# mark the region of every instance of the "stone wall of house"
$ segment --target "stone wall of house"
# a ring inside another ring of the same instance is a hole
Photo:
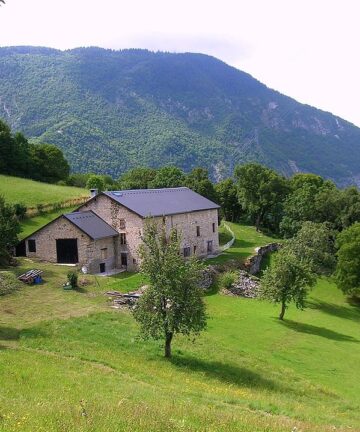
[[[190,255],[195,255],[199,257],[203,257],[208,255],[217,253],[219,249],[218,218],[218,210],[207,210],[181,214],[167,216],[165,219],[168,232],[173,227],[179,231],[181,236],[181,245],[182,253],[184,253],[184,248],[190,247]],[[212,251],[208,251],[208,242],[212,242]],[[198,236],[197,227],[199,227],[200,234]]]
[[[139,261],[138,248],[141,242],[141,235],[143,227],[143,219],[137,215],[104,195],[99,195],[79,208],[79,211],[91,210],[103,219],[121,234],[126,234],[126,245],[121,244],[121,236],[118,237],[116,241],[116,267],[121,268],[121,254],[126,254],[128,264],[126,268],[130,271],[134,271],[137,270]],[[123,220],[124,225],[120,224]]]
[[[100,262],[105,262],[108,269],[113,268],[115,261],[114,238],[111,237],[94,241],[88,236],[65,218],[61,217],[30,237],[26,241],[26,255],[29,257],[36,257],[56,264],[57,260],[56,239],[77,239],[79,267],[86,266],[90,272],[97,273],[100,271],[99,266]],[[36,252],[29,252],[28,241],[30,239],[36,241]],[[101,259],[102,255],[101,249],[107,249],[107,259]]]
[[[105,263],[105,271],[113,269],[117,267],[117,237],[109,237],[93,241],[90,243],[87,249],[88,258],[87,262],[88,272],[91,273],[100,273],[100,264]]]
[[[127,244],[122,246],[121,239],[119,235],[117,246],[117,266],[121,268],[121,253],[127,254],[128,270],[135,271],[138,269],[139,260],[138,249],[141,243],[141,236],[143,231],[144,221],[142,218],[104,195],[99,195],[82,206],[79,211],[91,210],[102,218],[120,233],[125,233]],[[172,227],[176,227],[182,235],[182,243],[181,247],[183,253],[185,247],[190,247],[190,255],[194,255],[194,250],[196,256],[201,257],[208,255],[208,242],[212,242],[212,253],[217,253],[219,249],[218,220],[218,211],[216,210],[207,210],[175,215],[170,215],[165,217],[165,221],[168,233]],[[157,220],[160,224],[164,218],[158,216]],[[200,235],[197,237],[197,226],[200,226]],[[122,220],[126,225],[121,225]]]

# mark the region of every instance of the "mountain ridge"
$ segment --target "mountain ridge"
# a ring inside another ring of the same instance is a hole
[[[208,168],[213,178],[217,179],[230,174],[235,164],[251,161],[261,162],[287,175],[297,171],[313,172],[332,179],[342,186],[353,183],[360,184],[360,129],[346,120],[297,101],[269,88],[248,74],[233,67],[212,56],[190,53],[177,54],[136,49],[118,51],[94,47],[63,50],[41,47],[0,47],[0,76],[5,78],[0,81],[0,116],[15,130],[21,130],[35,141],[43,141],[58,145],[64,152],[74,170],[104,172],[117,176],[128,169],[138,165],[158,166],[165,164],[174,164],[187,171],[199,164]]]

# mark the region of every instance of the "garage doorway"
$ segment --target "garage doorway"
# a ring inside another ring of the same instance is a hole
[[[78,252],[77,239],[56,239],[57,261],[58,263],[69,264],[74,264],[78,263]]]

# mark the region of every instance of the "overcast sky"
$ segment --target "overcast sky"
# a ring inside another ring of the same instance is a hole
[[[21,45],[38,45],[64,49],[82,46],[97,46],[116,49],[137,47],[175,52],[200,52],[213,55],[236,67],[249,73],[267,85],[300,101],[334,113],[360,126],[360,87],[358,83],[360,72],[359,44],[360,40],[360,0],[163,0],[6,0],[6,4],[0,7],[0,46]]]

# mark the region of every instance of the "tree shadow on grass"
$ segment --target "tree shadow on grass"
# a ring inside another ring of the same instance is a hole
[[[337,317],[351,320],[355,321],[360,322],[360,309],[352,305],[348,307],[322,301],[318,300],[313,300],[308,302],[308,306],[313,309],[317,309],[323,312]]]
[[[332,330],[321,327],[316,326],[309,324],[301,323],[289,320],[282,321],[278,320],[280,324],[292,330],[302,333],[309,334],[322,337],[333,340],[347,342],[354,342],[358,343],[359,340],[351,336],[346,335]]]
[[[191,370],[203,374],[207,377],[218,380],[223,383],[225,382],[237,385],[242,387],[259,388],[275,391],[284,391],[285,389],[277,383],[269,379],[264,377],[257,373],[245,368],[239,367],[235,365],[222,363],[217,361],[210,361],[189,357],[184,358],[177,356],[173,356],[170,361],[175,366],[184,370]]]

